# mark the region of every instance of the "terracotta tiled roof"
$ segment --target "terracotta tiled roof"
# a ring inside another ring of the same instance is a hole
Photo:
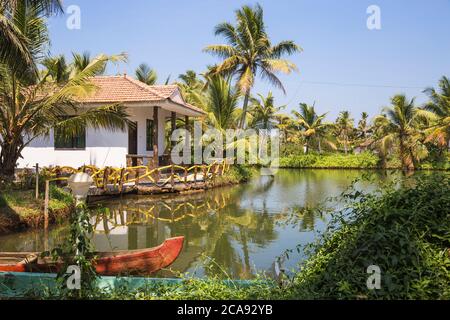
[[[186,103],[181,104],[170,99],[178,89],[178,85],[158,85],[150,86],[126,75],[121,75],[119,76],[97,76],[92,78],[92,82],[98,89],[91,95],[80,100],[83,103],[116,103],[139,102],[155,102],[169,100],[172,102],[201,113],[205,112],[201,109]]]

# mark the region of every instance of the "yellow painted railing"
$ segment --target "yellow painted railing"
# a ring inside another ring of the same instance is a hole
[[[210,164],[194,165],[190,167],[185,167],[173,164],[156,168],[150,168],[146,166],[140,166],[121,168],[111,167],[99,168],[90,165],[86,165],[79,168],[75,168],[67,166],[49,168],[45,169],[49,177],[48,181],[63,181],[68,179],[71,174],[82,172],[90,174],[97,188],[104,189],[108,186],[119,189],[120,192],[125,185],[138,185],[141,183],[149,183],[159,187],[163,187],[169,184],[173,187],[176,183],[186,184],[190,183],[214,181],[215,178],[224,174],[229,170],[230,164],[225,161],[220,162],[216,161]]]

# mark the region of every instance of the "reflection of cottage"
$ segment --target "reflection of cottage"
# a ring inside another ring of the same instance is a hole
[[[37,163],[43,166],[66,166],[79,167],[83,165],[94,165],[99,167],[112,166],[118,167],[127,165],[134,164],[142,158],[135,155],[145,156],[149,159],[154,156],[154,150],[159,157],[154,159],[158,162],[163,155],[166,148],[165,143],[165,124],[167,120],[171,119],[173,130],[177,117],[186,120],[190,117],[197,117],[205,115],[203,111],[185,102],[180,93],[179,88],[175,85],[165,85],[149,86],[124,74],[123,76],[99,76],[92,79],[93,84],[98,88],[94,94],[81,100],[80,105],[86,108],[117,104],[126,106],[131,120],[136,123],[136,128],[130,128],[125,132],[117,131],[113,132],[88,128],[79,135],[67,140],[58,136],[58,132],[51,132],[49,138],[37,139],[22,151],[23,159],[19,159],[19,167],[30,167]]]

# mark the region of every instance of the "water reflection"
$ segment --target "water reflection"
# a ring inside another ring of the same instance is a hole
[[[326,213],[320,214],[311,209],[329,197],[337,196],[356,179],[364,175],[370,175],[378,182],[388,180],[391,176],[376,172],[325,170],[280,170],[276,177],[261,177],[245,185],[210,190],[206,192],[172,196],[142,197],[131,196],[102,203],[106,210],[102,210],[91,219],[95,227],[94,242],[97,250],[103,251],[146,248],[158,245],[170,236],[185,235],[185,246],[180,256],[170,268],[175,272],[191,272],[198,276],[210,275],[229,276],[236,278],[251,278],[258,271],[270,271],[273,261],[286,249],[293,248],[298,244],[305,244],[313,240],[316,232],[325,229],[329,217]],[[43,235],[38,232],[28,232],[23,234],[0,237],[0,251],[38,251],[43,249]],[[67,232],[65,225],[51,229],[49,241],[50,247],[60,244]],[[299,254],[290,257],[285,263],[287,268],[293,268],[303,256]],[[376,186],[377,182],[359,182],[358,187],[364,190],[371,190]],[[160,273],[161,276],[173,276],[172,272],[166,270]]]

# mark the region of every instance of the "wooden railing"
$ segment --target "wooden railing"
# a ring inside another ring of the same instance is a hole
[[[67,166],[47,168],[46,171],[50,181],[62,182],[68,179],[70,175],[79,172],[87,173],[93,178],[95,186],[99,189],[104,189],[111,188],[122,192],[125,186],[138,185],[151,185],[163,188],[168,186],[173,187],[177,184],[194,184],[200,182],[207,183],[214,182],[217,177],[221,176],[229,170],[230,166],[226,161],[216,161],[210,164],[195,165],[188,167],[173,164],[152,169],[147,166],[138,166],[122,168],[109,167],[99,168],[90,165],[86,165],[79,168],[75,168]]]

